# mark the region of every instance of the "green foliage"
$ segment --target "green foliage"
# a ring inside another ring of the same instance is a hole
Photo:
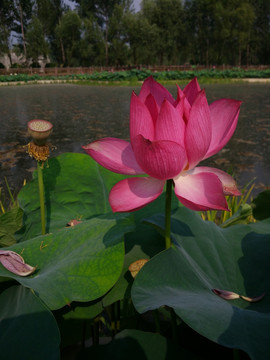
[[[0,215],[0,247],[9,246],[15,243],[16,241],[14,236],[15,232],[19,230],[21,228],[22,224],[23,211],[18,206]]]
[[[66,153],[57,157],[49,159],[48,166],[44,165],[43,174],[45,193],[45,204],[46,232],[50,233],[63,228],[72,220],[85,220],[95,216],[111,212],[111,210],[108,200],[109,191],[116,182],[125,176],[115,174],[101,167],[87,155],[83,154]],[[17,241],[24,241],[40,234],[40,218],[37,170],[33,174],[33,180],[23,187],[18,196],[19,203],[24,212],[24,227],[17,237]]]
[[[263,220],[269,218],[270,218],[270,190],[268,190],[261,192],[253,201],[252,203],[253,207],[253,212],[255,219],[259,220]]]
[[[129,350],[129,357],[166,360],[175,358],[175,347],[170,340],[171,329],[169,311],[163,305],[171,306],[178,316],[175,320],[175,332],[187,330],[187,325],[203,336],[223,346],[244,350],[255,360],[265,359],[270,350],[268,341],[270,310],[268,298],[269,291],[270,219],[247,225],[241,224],[241,215],[245,220],[247,200],[250,194],[250,187],[238,201],[233,200],[234,216],[228,219],[229,225],[238,224],[224,229],[211,221],[203,221],[199,215],[181,206],[174,196],[172,206],[173,210],[171,231],[174,244],[172,248],[164,251],[164,207],[164,194],[146,207],[130,214],[112,214],[108,201],[108,194],[112,186],[124,176],[103,169],[87,155],[66,153],[51,159],[43,171],[46,203],[47,235],[40,236],[39,206],[37,174],[33,172],[33,179],[22,188],[18,196],[19,203],[23,210],[23,226],[16,234],[17,244],[11,236],[20,226],[22,210],[16,206],[11,212],[5,212],[0,218],[0,229],[7,229],[8,239],[3,245],[21,255],[27,264],[37,267],[32,275],[25,277],[15,275],[0,264],[0,328],[0,343],[5,359],[30,358],[59,360],[59,330],[63,347],[82,342],[89,336],[91,326],[93,343],[98,344],[98,336],[115,336],[112,343],[80,350],[79,359],[86,359],[91,357],[119,359],[124,358]],[[250,303],[240,298],[232,301],[225,300],[211,292],[213,288],[230,291],[243,295],[254,297],[267,293],[260,302]],[[179,337],[181,345],[177,349],[177,354],[190,359],[202,359],[201,350],[197,352],[192,332],[192,347],[185,344],[182,333]],[[130,264],[139,259],[149,259],[148,263],[142,268],[134,281],[129,271]],[[264,201],[255,201],[257,208],[269,209],[267,193],[263,195]],[[138,312],[147,312],[146,316],[139,316],[131,301],[131,296]],[[79,224],[66,227],[71,220],[77,220]],[[18,346],[12,346],[15,340]],[[212,343],[206,343],[212,349]],[[225,351],[222,346],[218,351]]]
[[[217,343],[229,347],[241,349],[248,353],[252,359],[263,360],[269,355],[270,345],[267,339],[270,323],[270,309],[268,295],[270,288],[269,274],[270,238],[270,222],[234,226],[224,230],[211,222],[205,222],[198,215],[183,207],[178,209],[172,217],[172,234],[174,241],[174,246],[151,259],[141,270],[135,280],[132,290],[132,297],[135,307],[140,313],[155,309],[165,305],[173,308],[178,316],[197,332]],[[213,293],[213,289],[231,291],[244,296],[255,297],[265,294],[262,300],[255,303],[251,303],[242,299],[230,300],[225,300]],[[155,216],[148,221],[163,230],[161,226],[163,216]]]
[[[181,71],[169,71],[151,72],[151,70],[145,69],[140,70],[136,69],[131,70],[110,72],[109,71],[95,72],[91,74],[76,74],[53,76],[49,75],[47,76],[43,76],[36,74],[31,75],[25,74],[17,74],[16,76],[10,75],[0,75],[0,82],[15,82],[19,81],[24,82],[29,82],[47,80],[55,80],[70,81],[74,80],[96,82],[116,82],[127,81],[131,82],[138,81],[142,81],[151,75],[157,80],[162,82],[169,81],[189,80],[195,77],[199,79],[234,79],[257,78],[270,78],[270,69],[262,70],[242,70],[236,69],[220,71],[218,70],[203,70]]]
[[[210,210],[206,212],[202,212],[201,215],[202,219],[212,221],[224,228],[233,225],[241,223],[247,223],[255,221],[253,215],[252,206],[247,203],[250,199],[253,188],[254,190],[255,183],[251,184],[247,184],[242,190],[241,196],[227,196],[226,198],[229,210],[231,211],[220,211]]]
[[[60,338],[57,323],[53,315],[49,310],[31,290],[21,286],[13,286],[0,293],[0,334],[1,357],[7,360],[23,359],[56,360],[60,360]]]
[[[41,22],[40,21],[37,17],[33,17],[29,25],[28,25],[26,37],[28,57],[32,59],[32,61],[34,64],[38,64],[38,60],[41,55],[42,55],[45,59],[48,53],[48,45],[45,39],[45,38]],[[32,64],[32,67],[36,67],[33,64]],[[40,67],[39,64],[37,67]]]
[[[5,278],[14,279],[23,285],[32,289],[50,309],[58,309],[74,301],[89,301],[94,300],[105,294],[115,283],[121,274],[124,255],[124,250],[123,237],[124,233],[132,230],[132,223],[127,219],[117,216],[113,218],[110,216],[100,218],[94,218],[77,225],[73,227],[65,228],[44,236],[40,236],[12,246],[9,249],[23,255],[25,262],[33,266],[37,266],[35,273],[29,277],[21,277],[14,274],[3,268],[0,269],[0,277]]]
[[[81,20],[76,12],[72,11],[69,11],[64,14],[56,27],[55,31],[58,44],[59,48],[61,48],[62,54],[62,65],[73,66],[79,65],[76,54],[78,53],[79,49],[80,36],[81,28]]]
[[[254,2],[247,0],[219,0],[215,1],[205,0],[142,0],[140,12],[134,13],[132,0],[94,1],[79,0],[73,1],[75,9],[62,0],[18,0],[14,1],[2,0],[0,16],[0,54],[10,54],[15,44],[19,51],[18,55],[24,55],[28,61],[46,53],[54,63],[64,66],[118,66],[132,64],[137,65],[144,64],[151,65],[190,64],[217,65],[228,64],[232,65],[269,64],[270,44],[269,20],[270,10],[269,0],[261,0]]]

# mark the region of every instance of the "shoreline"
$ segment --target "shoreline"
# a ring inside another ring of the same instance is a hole
[[[11,86],[30,85],[55,84],[68,84],[79,83],[79,85],[102,85],[109,86],[118,85],[124,85],[122,86],[129,85],[140,84],[143,82],[139,80],[135,81],[106,81],[108,80],[100,81],[82,80],[76,79],[72,80],[58,79],[60,80],[50,79],[46,80],[38,80],[20,81],[0,82],[0,86]],[[224,78],[216,79],[207,78],[203,78],[203,83],[224,83],[222,82],[231,83],[239,82],[260,83],[270,83],[270,78],[234,78],[228,79]],[[162,83],[169,84],[185,82],[189,81],[191,79],[182,79],[180,80],[158,80]]]

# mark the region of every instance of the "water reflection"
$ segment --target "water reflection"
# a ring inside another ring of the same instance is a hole
[[[108,136],[119,137],[125,139],[129,139],[129,103],[132,90],[139,91],[139,87],[98,87],[61,84],[56,85],[42,85],[14,86],[0,88],[0,118],[1,122],[0,143],[0,154],[1,158],[0,169],[0,181],[2,185],[5,175],[13,188],[19,188],[22,184],[24,179],[29,180],[35,164],[25,152],[24,146],[28,143],[27,128],[26,124],[30,120],[35,118],[48,120],[54,124],[54,131],[51,137],[51,141],[57,148],[51,155],[55,156],[64,152],[84,152],[80,147],[98,138]],[[260,84],[236,83],[227,85],[214,84],[205,86],[207,97],[210,102],[220,98],[232,98],[244,101],[240,113],[239,123],[235,133],[228,145],[218,154],[206,161],[206,165],[218,167],[226,171],[233,170],[239,182],[242,186],[255,177],[257,193],[270,184],[270,163],[269,159],[270,145],[270,123],[269,119],[270,101],[270,84]],[[176,86],[168,86],[169,90],[176,95]]]

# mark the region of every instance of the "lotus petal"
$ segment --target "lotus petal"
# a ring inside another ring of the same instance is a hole
[[[192,106],[198,95],[201,90],[196,77],[193,79],[192,79],[184,89],[183,92],[185,95],[190,105]]]
[[[173,179],[175,184],[175,193],[181,203],[192,210],[201,211],[213,209],[220,210],[228,210],[227,203],[223,191],[223,187],[221,182],[216,174],[208,172],[203,173],[195,173],[191,170],[184,173]]]
[[[239,299],[240,297],[240,295],[236,293],[229,291],[217,289],[214,288],[214,289],[211,290],[215,293],[213,294],[215,294],[226,300],[230,300]]]
[[[173,141],[179,144],[184,148],[185,146],[185,123],[178,110],[166,100],[165,100],[162,105],[157,119],[155,137],[156,140],[168,140]]]
[[[212,136],[211,143],[207,152],[204,158],[207,158],[215,154],[219,151],[225,146],[232,136],[236,128],[238,120],[240,109],[241,102],[236,100],[228,99],[221,99],[214,102],[209,106],[210,110],[211,117],[212,131]]]
[[[131,175],[134,174],[144,174],[144,173],[137,163],[130,143],[124,140],[119,139],[115,138],[106,138],[90,143],[89,145],[83,146],[83,149],[96,161],[101,165],[106,168],[116,173]]]
[[[155,126],[157,119],[159,111],[159,107],[156,102],[154,98],[150,93],[145,100],[145,105],[146,105],[152,117],[153,122],[154,126]]]
[[[225,195],[232,195],[237,196],[241,195],[241,193],[237,188],[236,182],[235,181],[232,176],[223,171],[219,169],[208,167],[202,167],[200,166],[193,169],[193,174],[206,173],[211,173],[217,175],[221,182],[223,187],[223,191]]]
[[[145,138],[150,140],[154,140],[154,125],[153,120],[148,108],[133,91],[131,98],[130,107],[130,139],[132,144],[134,137],[140,134],[144,136]]]
[[[138,163],[143,170],[149,175],[157,179],[163,180],[170,179],[174,177],[180,173],[186,164],[186,154],[185,150],[182,146],[175,142],[166,140],[161,140],[152,142],[146,139],[142,136],[138,135],[133,141],[134,154]]]
[[[216,290],[215,288],[211,290],[217,295],[221,297],[226,300],[232,300],[241,298],[242,299],[248,302],[257,302],[261,300],[265,295],[265,293],[262,294],[262,295],[255,297],[249,297],[241,295],[238,294],[230,291],[217,289]]]
[[[254,297],[248,297],[241,295],[240,294],[240,298],[241,298],[246,301],[250,302],[254,303],[252,302],[257,302],[261,300],[265,295],[265,293],[261,294],[260,296]]]
[[[33,273],[36,269],[36,267],[31,266],[25,263],[24,259],[20,255],[13,251],[7,250],[0,250],[0,261],[5,268],[9,271],[17,275],[22,276],[27,276]]]
[[[139,98],[144,102],[149,94],[152,94],[160,108],[161,105],[165,98],[166,99],[172,104],[173,104],[175,100],[171,94],[166,88],[156,81],[154,79],[151,75],[144,82],[142,86],[140,91]]]
[[[175,108],[179,111],[180,115],[181,116],[182,116],[186,124],[187,124],[189,118],[190,112],[191,107],[185,95],[178,85],[177,87],[178,91],[177,100],[175,104]]]
[[[131,178],[125,179],[117,183],[111,190],[109,197],[109,201],[113,211],[116,212],[126,212],[138,210],[156,199],[162,193],[165,181],[159,180],[153,178],[147,177],[139,177],[137,178]]]
[[[194,168],[204,157],[208,150],[211,140],[211,130],[212,132],[211,124],[209,107],[207,101],[204,90],[202,90],[197,97],[193,104],[190,111],[190,115],[186,127],[186,148],[189,164],[189,169]]]

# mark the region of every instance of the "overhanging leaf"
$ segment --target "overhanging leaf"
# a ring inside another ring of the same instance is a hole
[[[140,312],[158,308],[163,305],[169,305],[191,327],[199,333],[212,340],[224,346],[241,349],[247,352],[253,360],[261,360],[266,359],[270,352],[270,345],[268,335],[270,331],[270,261],[270,223],[260,223],[245,225],[237,225],[226,229],[222,229],[211,222],[205,222],[195,213],[184,208],[179,208],[172,218],[172,232],[175,246],[157,255],[147,263],[136,277],[132,290],[132,298],[136,308]],[[222,289],[253,298],[267,293],[259,302],[251,303],[241,299],[227,301],[214,294],[212,288]],[[158,227],[161,221],[161,217],[155,217],[150,220]]]
[[[65,153],[61,155],[50,159],[48,163],[49,167],[44,166],[43,172],[45,195],[46,232],[49,233],[65,226],[72,220],[77,220],[88,219],[94,216],[111,212],[111,210],[108,200],[109,191],[114,184],[126,176],[113,173],[101,167],[93,160],[88,155],[76,153]],[[20,205],[24,211],[24,227],[17,236],[17,240],[22,241],[41,234],[40,215],[40,208],[38,186],[37,172],[33,172],[33,180],[23,187],[18,195]]]
[[[65,226],[72,221],[89,219],[94,216],[112,212],[108,199],[109,193],[114,184],[127,176],[114,173],[98,165],[90,156],[83,154],[69,153],[65,153],[49,160],[49,167],[44,166],[43,174],[45,193],[45,202],[46,232],[49,233]],[[16,235],[17,241],[24,241],[40,234],[41,232],[40,217],[40,208],[38,186],[37,173],[33,172],[33,180],[23,187],[18,195],[19,202],[24,211],[24,228]],[[144,216],[150,216],[164,208],[164,196],[161,196],[155,201],[144,208],[134,213],[135,222],[138,223]],[[177,198],[173,197],[173,207],[176,207],[178,203]]]
[[[30,290],[20,286],[14,286],[0,293],[0,338],[1,358],[6,360],[27,359],[32,360],[36,359],[43,360],[56,360],[60,359],[60,353],[59,349],[60,343],[60,338],[57,324],[52,314],[48,309]]]
[[[123,240],[124,234],[133,228],[131,220],[127,216],[119,215],[109,216],[101,218],[93,218],[83,222],[74,227],[65,228],[52,234],[38,237],[12,246],[9,249],[23,255],[26,262],[35,265],[37,268],[35,273],[29,277],[22,278],[10,273],[0,265],[0,277],[15,279],[24,286],[32,288],[47,305],[50,309],[57,309],[74,301],[89,301],[94,300],[103,295],[114,285],[122,271],[124,256],[124,245]]]

